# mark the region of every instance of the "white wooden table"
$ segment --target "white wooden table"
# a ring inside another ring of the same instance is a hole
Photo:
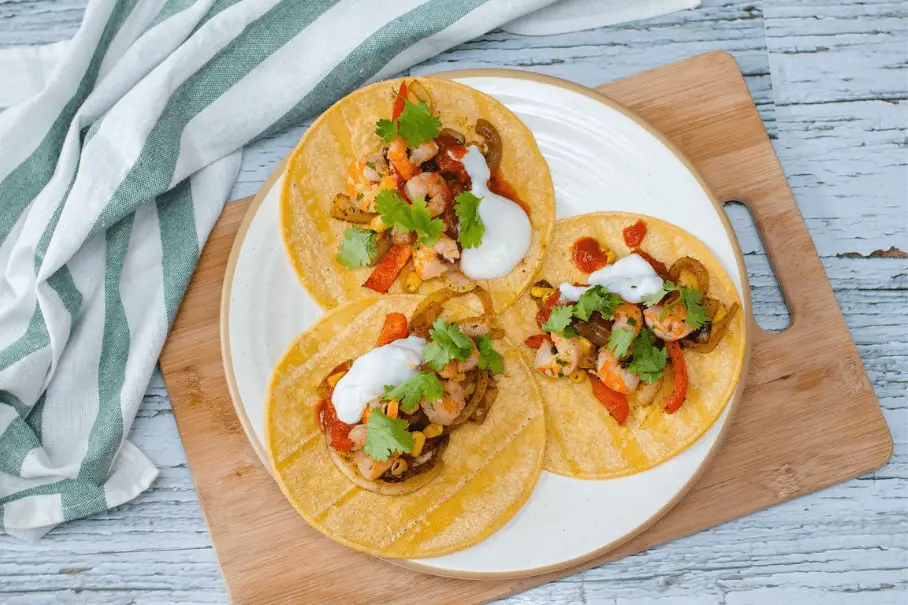
[[[703,8],[637,24],[550,37],[522,37],[496,32],[452,50],[411,70],[416,73],[483,66],[529,69],[594,85],[710,50],[727,50],[736,57],[757,103],[871,379],[896,443],[889,465],[872,474],[789,503],[513,597],[504,603],[710,604],[803,603],[880,605],[908,603],[908,260],[908,0],[773,0],[744,2],[705,0]],[[58,528],[35,546],[0,535],[0,603],[35,605],[45,603],[222,603],[227,599],[160,374],[152,382],[130,437],[161,469],[161,476],[147,493],[113,511]],[[0,46],[51,42],[70,37],[78,28],[86,0],[0,0]],[[746,255],[757,321],[771,330],[785,327],[787,313],[757,238],[745,215],[732,217]],[[249,146],[232,198],[250,196],[301,135],[301,127]]]

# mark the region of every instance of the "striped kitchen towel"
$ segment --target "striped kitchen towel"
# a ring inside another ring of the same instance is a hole
[[[96,513],[132,499],[150,485],[158,472],[148,458],[126,439],[173,318],[204,243],[238,174],[243,145],[298,123],[368,81],[393,76],[409,66],[553,1],[543,0],[91,0],[78,33],[66,45],[53,72],[39,82],[37,95],[0,113],[0,265],[6,269],[0,280],[0,529],[24,539],[36,539],[61,522]],[[8,71],[0,74],[0,89],[16,87]]]

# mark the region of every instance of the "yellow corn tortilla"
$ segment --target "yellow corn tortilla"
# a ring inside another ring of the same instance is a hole
[[[292,264],[305,288],[322,308],[328,309],[357,298],[376,295],[374,291],[361,287],[373,269],[368,267],[350,270],[335,259],[345,229],[351,224],[331,218],[334,195],[345,191],[349,165],[381,147],[381,141],[375,133],[376,120],[390,118],[396,90],[403,79],[376,83],[354,92],[333,105],[310,127],[288,159],[281,196],[281,216],[282,236]],[[444,79],[419,77],[404,79],[409,83],[417,80],[431,95],[435,114],[441,118],[443,125],[461,132],[469,140],[479,140],[474,130],[476,119],[484,118],[496,127],[504,144],[500,170],[530,209],[532,240],[527,256],[507,276],[478,283],[491,292],[496,313],[511,305],[530,282],[543,261],[555,220],[554,189],[547,164],[528,128],[509,110],[493,98],[472,88]],[[418,293],[427,294],[442,287],[441,277],[422,283]],[[388,292],[403,292],[399,278]],[[485,225],[488,230],[507,229],[509,225]]]
[[[661,401],[671,390],[671,374],[664,379],[662,389],[649,406],[637,406],[629,396],[630,412],[625,426],[619,425],[593,395],[588,378],[576,385],[566,378],[549,378],[534,370],[533,374],[541,388],[546,411],[547,439],[544,469],[559,474],[582,479],[604,479],[634,474],[651,468],[677,455],[706,432],[727,405],[738,383],[745,354],[745,321],[743,309],[739,308],[724,338],[710,354],[683,349],[689,377],[688,395],[682,407],[672,415],[663,411]],[[670,267],[679,257],[690,256],[702,262],[710,274],[709,295],[727,306],[740,299],[733,283],[717,259],[702,242],[681,229],[658,219],[634,214],[612,212],[590,214],[563,219],[557,222],[548,256],[537,279],[545,279],[555,287],[564,282],[586,283],[587,276],[571,263],[571,245],[579,238],[590,235],[621,258],[632,252],[623,241],[622,230],[642,218],[649,228],[640,248]],[[534,320],[538,309],[528,291],[502,318],[508,339],[520,349],[532,368],[537,350],[522,344],[527,337],[541,332]]]
[[[499,382],[499,394],[483,424],[467,423],[452,432],[440,474],[417,491],[401,495],[385,495],[356,486],[332,461],[316,418],[317,385],[338,363],[359,357],[373,347],[388,312],[397,311],[410,317],[421,297],[414,295],[397,295],[360,299],[329,312],[293,342],[275,370],[267,394],[266,449],[280,487],[297,511],[317,530],[332,539],[360,551],[388,558],[436,557],[472,546],[492,534],[516,513],[532,492],[541,470],[545,441],[545,426],[540,392],[519,352],[502,339],[494,345],[504,357],[505,371]]]

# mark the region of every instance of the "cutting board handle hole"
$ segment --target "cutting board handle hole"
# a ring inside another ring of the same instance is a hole
[[[761,236],[748,207],[740,200],[726,200],[723,205],[737,236],[743,255],[750,282],[753,312],[755,320],[760,327],[769,332],[781,332],[790,325],[791,318],[789,309],[763,244]]]

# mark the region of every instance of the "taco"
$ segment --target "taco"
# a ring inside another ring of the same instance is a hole
[[[282,188],[281,217],[283,241],[302,284],[323,309],[375,293],[428,293],[445,286],[466,289],[476,282],[491,293],[496,313],[514,303],[542,263],[555,220],[554,190],[547,164],[527,127],[499,102],[472,88],[444,79],[420,77],[380,82],[356,91],[329,108],[309,129],[288,159]]]
[[[359,299],[327,313],[292,344],[275,369],[268,391],[266,433],[268,457],[283,493],[314,528],[332,539],[360,551],[388,558],[438,556],[474,545],[501,527],[527,500],[541,471],[545,440],[545,427],[539,390],[519,352],[502,339],[502,332],[487,313],[479,314],[450,299],[461,295],[445,288],[429,296],[397,295]]]
[[[742,370],[746,345],[745,321],[736,287],[718,260],[703,243],[679,228],[654,218],[617,212],[584,215],[558,221],[550,250],[537,282],[503,317],[509,340],[524,343],[520,348],[533,369],[543,392],[547,426],[546,470],[576,478],[601,479],[633,474],[648,469],[680,453],[710,427],[732,397]]]

